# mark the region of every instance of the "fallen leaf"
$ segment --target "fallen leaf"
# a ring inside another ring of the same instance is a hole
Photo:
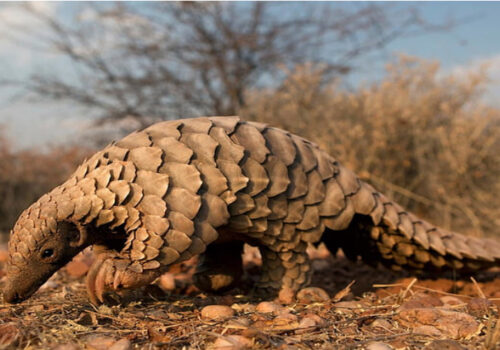
[[[11,347],[15,345],[19,339],[20,335],[20,332],[18,326],[14,323],[5,323],[7,324],[0,325],[0,344],[2,348],[4,348]]]
[[[304,288],[300,290],[297,294],[297,300],[301,303],[306,304],[310,304],[316,302],[325,302],[329,300],[330,300],[330,298],[327,292],[320,288],[314,287],[307,287],[309,288]]]
[[[396,318],[403,326],[413,329],[420,326],[433,326],[446,336],[450,338],[457,339],[468,338],[478,333],[482,326],[470,315],[465,313],[434,308],[416,308],[400,311]]]
[[[335,296],[331,299],[335,302],[339,302],[340,301],[350,294],[351,294],[351,287],[355,282],[354,280],[348,284],[345,288],[335,294]]]
[[[69,275],[74,278],[79,278],[84,276],[88,271],[90,267],[83,261],[81,260],[71,260],[66,266],[66,270]]]
[[[398,310],[405,310],[419,308],[435,307],[439,306],[443,306],[443,302],[439,298],[423,293],[417,293],[412,296],[406,301],[402,303]]]
[[[482,317],[488,314],[489,313],[489,309],[493,306],[493,303],[487,299],[481,298],[473,298],[468,301],[467,305],[467,309],[468,313],[476,317]]]
[[[460,344],[454,340],[447,339],[449,340],[435,340],[433,341],[424,348],[424,350],[468,350]]]

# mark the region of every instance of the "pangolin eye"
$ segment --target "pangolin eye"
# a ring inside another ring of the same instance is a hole
[[[54,250],[49,248],[50,249],[47,249],[43,250],[42,254],[42,258],[49,258],[53,256],[54,252]]]

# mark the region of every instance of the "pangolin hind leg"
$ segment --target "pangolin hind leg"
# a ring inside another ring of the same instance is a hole
[[[296,250],[291,250],[284,252],[276,252],[264,246],[258,246],[262,256],[261,278],[257,286],[258,294],[277,294],[275,292],[290,291],[294,293],[309,284],[312,275],[312,271],[306,249],[306,245],[302,245]]]
[[[240,280],[243,273],[242,260],[243,242],[231,242],[219,243],[215,242],[207,246],[206,250],[200,257],[196,272],[193,277],[195,285],[202,290],[208,292],[222,292],[233,288]]]
[[[370,217],[356,214],[347,228],[343,230],[336,231],[326,228],[321,240],[326,246],[334,257],[338,250],[341,249],[346,257],[355,262],[360,256],[366,264],[376,265],[383,260],[374,240],[369,239],[371,230],[377,229],[373,224]]]

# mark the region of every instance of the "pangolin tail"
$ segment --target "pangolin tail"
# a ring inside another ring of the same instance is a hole
[[[492,239],[467,236],[457,233],[444,230],[418,218],[381,194],[373,190],[371,186],[361,182],[361,188],[365,188],[365,193],[372,193],[376,205],[370,212],[356,213],[346,229],[339,231],[327,230],[321,239],[333,254],[340,248],[349,259],[354,260],[361,258],[368,263],[375,263],[380,262],[396,270],[404,269],[431,272],[440,272],[446,270],[451,270],[463,273],[469,273],[495,266],[500,266],[500,243]],[[357,198],[353,196],[352,201],[362,200],[366,202],[366,198]]]

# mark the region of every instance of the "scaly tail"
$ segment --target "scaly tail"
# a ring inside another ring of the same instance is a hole
[[[346,256],[351,259],[356,259],[360,257],[365,261],[375,263],[379,261],[397,270],[403,269],[433,271],[453,270],[466,273],[488,268],[500,264],[500,243],[492,239],[471,237],[444,230],[425,221],[408,212],[369,185],[362,182],[346,169],[340,166],[337,180],[344,193],[347,204],[344,210],[351,210],[351,221],[339,231],[337,226],[324,223],[329,227],[321,239],[333,254],[341,247]]]

